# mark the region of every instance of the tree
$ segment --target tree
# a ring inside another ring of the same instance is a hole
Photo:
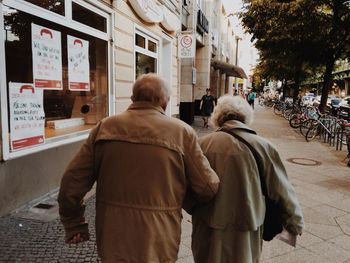
[[[26,39],[28,34],[26,32],[31,30],[29,22],[32,16],[32,15],[25,12],[21,12],[12,8],[6,7],[4,17],[5,17],[4,21],[5,27],[8,27],[14,35],[21,39]],[[48,0],[44,1],[31,1],[37,5],[50,11],[61,14],[64,12],[64,5],[62,0]]]
[[[252,40],[254,41],[257,48],[260,52],[263,63],[268,74],[274,78],[287,81],[291,79],[294,83],[293,87],[294,91],[293,97],[296,98],[299,90],[299,84],[307,77],[307,73],[306,69],[311,66],[313,59],[308,49],[311,44],[310,35],[300,30],[301,27],[307,27],[312,28],[311,22],[305,23],[298,18],[302,17],[306,17],[305,11],[308,7],[299,1],[295,1],[286,3],[279,1],[262,0],[258,1],[245,1],[245,10],[241,15],[242,21],[247,31],[253,36]]]
[[[332,73],[335,63],[339,59],[343,59],[350,56],[350,1],[342,0],[318,0],[320,1],[313,0],[319,3],[314,11],[319,15],[317,27],[319,35],[319,41],[323,41],[322,50],[320,54],[320,62],[326,67],[323,76],[323,83],[320,110],[324,112],[326,105],[329,91],[332,84]]]
[[[330,86],[333,67],[336,60],[349,54],[350,20],[350,16],[349,1],[341,0],[306,0],[292,1],[270,0],[245,0],[244,10],[241,15],[242,21],[247,31],[253,36],[252,40],[255,41],[256,46],[263,56],[264,60],[271,60],[276,61],[285,65],[283,72],[278,73],[282,80],[286,75],[289,79],[293,74],[294,88],[294,96],[296,96],[300,82],[306,79],[310,72],[319,67],[325,65],[324,79],[320,109],[324,112]]]

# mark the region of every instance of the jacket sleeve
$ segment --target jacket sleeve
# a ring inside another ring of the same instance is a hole
[[[272,161],[265,161],[264,164],[265,177],[267,189],[268,194],[270,198],[278,203],[282,210],[282,216],[284,223],[284,227],[291,233],[296,235],[301,234],[304,226],[304,222],[302,212],[294,189],[288,179],[287,173],[279,155],[277,151],[270,143],[267,147],[267,157]]]
[[[66,233],[66,241],[70,240],[75,234],[79,233],[88,238],[89,236],[88,225],[85,221],[84,213],[85,207],[83,200],[85,195],[92,187],[96,179],[94,172],[94,162],[93,158],[94,154],[94,142],[100,126],[99,123],[91,132],[89,136],[77,154],[69,164],[62,178],[58,198],[60,218],[64,226]]]
[[[207,159],[204,155],[198,143],[197,135],[192,131],[187,141],[185,146],[184,159],[186,174],[188,181],[188,189],[187,194],[185,198],[184,204],[184,208],[187,212],[191,212],[191,208],[198,202],[206,202],[210,200],[214,197],[218,190],[219,184],[219,179],[217,175],[211,167]]]

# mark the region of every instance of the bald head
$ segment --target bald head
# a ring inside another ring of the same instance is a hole
[[[165,111],[170,95],[170,91],[167,85],[164,80],[155,74],[151,73],[142,75],[138,78],[134,84],[131,98],[133,102],[140,101],[146,101],[151,102],[156,105],[162,107]]]

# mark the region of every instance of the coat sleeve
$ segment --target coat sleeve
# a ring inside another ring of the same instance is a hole
[[[75,234],[79,233],[88,238],[89,236],[88,225],[85,221],[84,213],[85,207],[83,200],[85,195],[92,187],[96,179],[94,172],[94,151],[93,153],[95,138],[100,126],[99,123],[91,132],[89,136],[77,154],[69,164],[62,178],[58,198],[60,218],[66,232],[66,241],[70,240]]]
[[[186,142],[184,155],[184,159],[186,174],[188,181],[188,189],[183,206],[186,211],[190,213],[195,204],[199,202],[206,202],[210,200],[214,197],[218,190],[219,184],[219,179],[217,175],[211,167],[207,159],[204,155],[198,143],[197,136],[194,131],[190,133],[189,139]]]
[[[265,161],[264,166],[266,185],[268,194],[270,198],[278,203],[281,208],[282,212],[282,216],[284,223],[284,227],[291,233],[296,235],[301,234],[304,226],[304,222],[302,212],[294,189],[288,179],[287,173],[279,155],[276,149],[270,144],[267,147],[267,157],[272,161]]]

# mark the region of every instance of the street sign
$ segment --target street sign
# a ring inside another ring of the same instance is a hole
[[[196,45],[196,40],[194,35],[189,33],[183,33],[179,35],[178,40],[179,58],[193,58],[195,57]]]

